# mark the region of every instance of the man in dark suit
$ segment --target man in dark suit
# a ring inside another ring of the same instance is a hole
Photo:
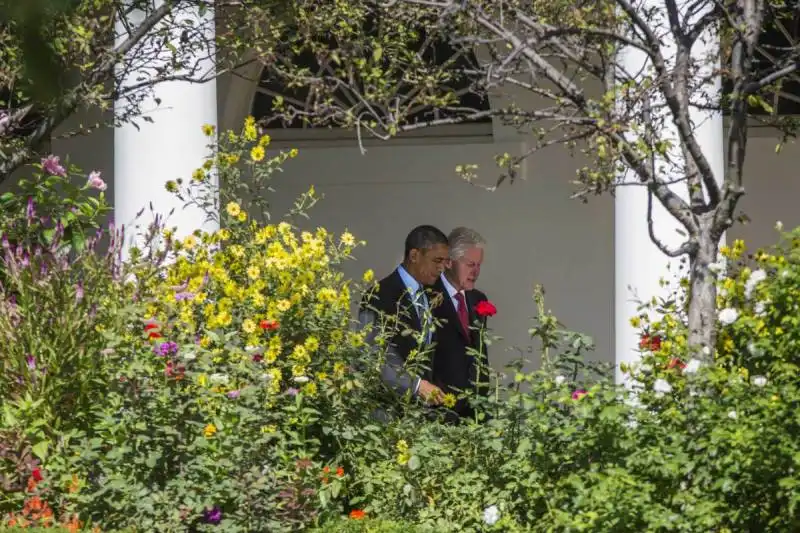
[[[381,371],[382,378],[389,388],[400,396],[407,395],[417,396],[428,403],[435,404],[441,401],[442,391],[431,382],[432,371],[428,360],[433,340],[433,321],[429,291],[425,290],[436,283],[449,260],[449,250],[447,236],[434,226],[423,225],[413,229],[406,238],[403,262],[388,276],[380,281],[364,298],[359,313],[359,321],[363,327],[372,326],[367,341],[374,346],[380,345],[377,341],[380,335],[385,342],[384,362]]]
[[[445,392],[458,396],[462,391],[486,395],[488,389],[488,359],[487,346],[482,341],[479,331],[480,326],[485,327],[485,318],[480,318],[476,312],[476,306],[482,301],[487,301],[486,294],[474,288],[483,262],[485,241],[481,235],[468,228],[460,227],[453,230],[448,237],[450,248],[450,259],[448,267],[435,283],[434,292],[441,294],[441,303],[433,310],[437,323],[435,353],[433,363],[433,382]],[[461,418],[474,416],[473,410],[465,398],[460,398],[452,411]],[[448,419],[454,421],[451,414]]]

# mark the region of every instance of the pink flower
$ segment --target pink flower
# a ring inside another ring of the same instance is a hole
[[[579,400],[581,399],[589,393],[583,389],[576,389],[572,394],[572,399],[575,400]]]
[[[57,176],[66,177],[67,174],[65,169],[60,163],[60,158],[57,156],[51,154],[41,160],[42,167],[44,171],[51,175]]]
[[[101,177],[101,173],[98,171],[93,171],[88,175],[87,185],[92,188],[96,189],[100,191],[106,191],[107,185]]]

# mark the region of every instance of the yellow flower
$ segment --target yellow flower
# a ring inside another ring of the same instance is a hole
[[[197,244],[197,240],[196,236],[192,235],[190,235],[185,238],[183,242],[183,246],[187,249],[191,249]]]
[[[296,361],[303,364],[310,362],[310,357],[308,351],[305,347],[301,345],[296,345],[293,350],[291,357]]]
[[[291,301],[290,301],[286,299],[281,299],[283,300],[278,301],[276,305],[277,309],[282,312],[284,312],[288,311],[291,307]]]
[[[203,181],[205,178],[205,171],[202,169],[198,168],[193,172],[192,177],[193,180],[199,182]]]
[[[265,151],[263,147],[259,145],[252,147],[250,152],[250,156],[251,160],[255,162],[259,162],[263,160],[265,156]]]
[[[204,431],[204,435],[206,438],[210,438],[214,436],[214,435],[217,431],[217,429],[215,425],[211,423],[210,423],[205,426]]]
[[[632,317],[629,321],[631,326],[635,328],[639,328],[641,324],[641,318],[637,316],[636,317]]]
[[[312,397],[316,396],[318,390],[317,387],[316,383],[312,382],[310,382],[305,385],[304,390],[305,394],[309,396],[310,397]]]
[[[242,213],[241,211],[237,217],[237,218],[239,222],[244,222],[247,220],[247,216],[246,212],[242,211]]]
[[[239,204],[235,202],[229,202],[226,207],[226,210],[228,214],[232,217],[237,217],[241,212],[241,208]]]
[[[345,245],[346,246],[350,246],[351,247],[355,245],[355,239],[353,235],[349,232],[345,232],[341,235],[340,239],[341,243]]]
[[[295,158],[298,154],[298,150],[296,149],[291,149],[289,153],[289,157],[291,158]]]
[[[252,320],[251,319],[247,319],[243,321],[242,325],[242,329],[245,333],[250,334],[254,333],[255,332],[257,327],[256,323]]]
[[[371,283],[374,279],[374,271],[371,269],[367,269],[364,273],[362,277],[363,282],[367,283]]]
[[[261,433],[264,434],[271,434],[276,432],[278,428],[274,425],[270,424],[269,425],[265,425],[261,427]]]
[[[282,351],[282,342],[279,336],[275,336],[270,339],[269,345],[265,355],[266,360],[268,364],[273,363],[278,358]]]
[[[442,403],[445,407],[450,408],[452,409],[456,404],[456,396],[450,393],[445,393],[442,399]]]
[[[247,270],[247,276],[252,280],[258,279],[260,275],[260,270],[257,266],[253,265],[251,265]]]
[[[337,294],[335,290],[328,287],[324,287],[318,291],[317,295],[317,299],[321,302],[326,303],[332,303],[337,299]]]
[[[346,369],[346,365],[342,362],[341,361],[337,361],[334,365],[333,369],[334,375],[338,378],[339,378],[343,377]]]
[[[205,124],[202,126],[202,130],[204,135],[209,137],[213,135],[215,131],[215,126],[209,124]]]
[[[271,137],[268,135],[263,135],[259,140],[259,146],[261,146],[265,147],[269,145],[271,141]]]
[[[319,346],[319,340],[313,336],[309,336],[304,343],[305,347],[308,351],[312,353],[318,350]]]
[[[292,375],[296,377],[300,376],[304,376],[306,373],[306,367],[302,365],[294,365],[292,368]]]

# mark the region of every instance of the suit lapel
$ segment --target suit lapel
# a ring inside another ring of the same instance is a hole
[[[408,321],[407,325],[419,332],[423,331],[421,318],[413,304],[412,297],[402,278],[397,270],[394,271],[394,282],[396,285],[396,289],[400,294],[398,301],[398,310],[401,317]]]
[[[465,295],[465,300],[466,300],[468,309],[470,326],[475,326],[478,317],[475,311],[476,302],[469,291]],[[480,348],[480,333],[476,329],[472,328],[470,330],[470,341],[473,348],[478,349]]]

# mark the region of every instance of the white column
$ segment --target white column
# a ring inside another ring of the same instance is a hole
[[[140,242],[135,233],[145,231],[153,219],[150,204],[156,214],[167,216],[166,226],[177,228],[177,235],[186,235],[197,229],[214,231],[217,222],[207,220],[205,213],[197,207],[184,207],[165,187],[166,182],[180,178],[189,184],[193,170],[201,166],[208,151],[209,139],[201,132],[204,124],[217,125],[217,95],[215,79],[206,82],[169,81],[158,84],[153,95],[142,102],[142,113],[152,118],[152,122],[136,119],[137,127],[129,123],[115,129],[114,156],[114,220],[118,228],[124,224],[127,244]],[[214,70],[214,38],[215,30],[213,9],[209,9],[202,17],[196,9],[181,8],[181,20],[190,19],[192,28],[201,29],[203,40],[208,44],[189,65],[197,64],[193,78]],[[124,74],[123,83],[128,86],[139,83],[154,76],[157,69],[169,61],[170,53],[166,46],[153,61],[141,62],[141,67]],[[154,53],[155,40],[142,49],[134,48],[130,54],[148,57]],[[173,31],[172,43],[179,51],[187,49],[180,41],[182,26]],[[115,101],[115,112],[119,115],[126,108],[126,100]],[[118,21],[118,44],[128,38]],[[136,13],[137,20],[129,21],[138,26],[145,15]],[[135,215],[143,209],[145,210],[137,220]],[[212,183],[212,190],[216,190],[216,183]],[[191,39],[201,39],[195,34]]]
[[[663,254],[650,238],[647,222],[648,191],[644,186],[626,185],[616,188],[615,207],[615,335],[616,381],[629,386],[633,384],[620,369],[621,364],[631,364],[640,360],[639,339],[640,331],[631,325],[630,319],[638,314],[639,302],[669,295],[671,289],[675,289],[678,278],[688,274],[688,258],[684,256],[682,269],[680,258],[672,259]],[[694,110],[692,114],[693,128],[704,154],[712,168],[718,183],[722,182],[724,170],[724,145],[722,115],[716,112]],[[678,233],[680,225],[654,197],[652,213],[654,232],[658,239],[672,249],[678,248],[685,240],[685,236]],[[626,72],[645,75],[650,66],[643,52],[627,47],[622,53],[621,64]],[[719,43],[715,35],[709,33],[699,40],[692,49],[695,58],[718,57]],[[677,133],[671,120],[667,120],[664,128],[656,132],[658,138],[676,139],[672,146],[677,146]],[[666,179],[682,178],[665,169],[664,161],[656,161],[656,172]],[[721,84],[718,76],[705,90],[710,95],[719,94]],[[689,194],[684,181],[671,189],[685,200]],[[670,64],[674,50],[664,38],[662,50]],[[631,170],[621,178],[623,183],[636,183],[637,179]],[[645,4],[664,10],[664,0],[648,0]],[[670,35],[665,19],[656,34]],[[719,65],[707,62],[706,73]],[[671,157],[681,157],[679,149],[670,154]],[[662,287],[662,279],[670,283],[668,287]],[[656,19],[652,24],[660,24]]]

